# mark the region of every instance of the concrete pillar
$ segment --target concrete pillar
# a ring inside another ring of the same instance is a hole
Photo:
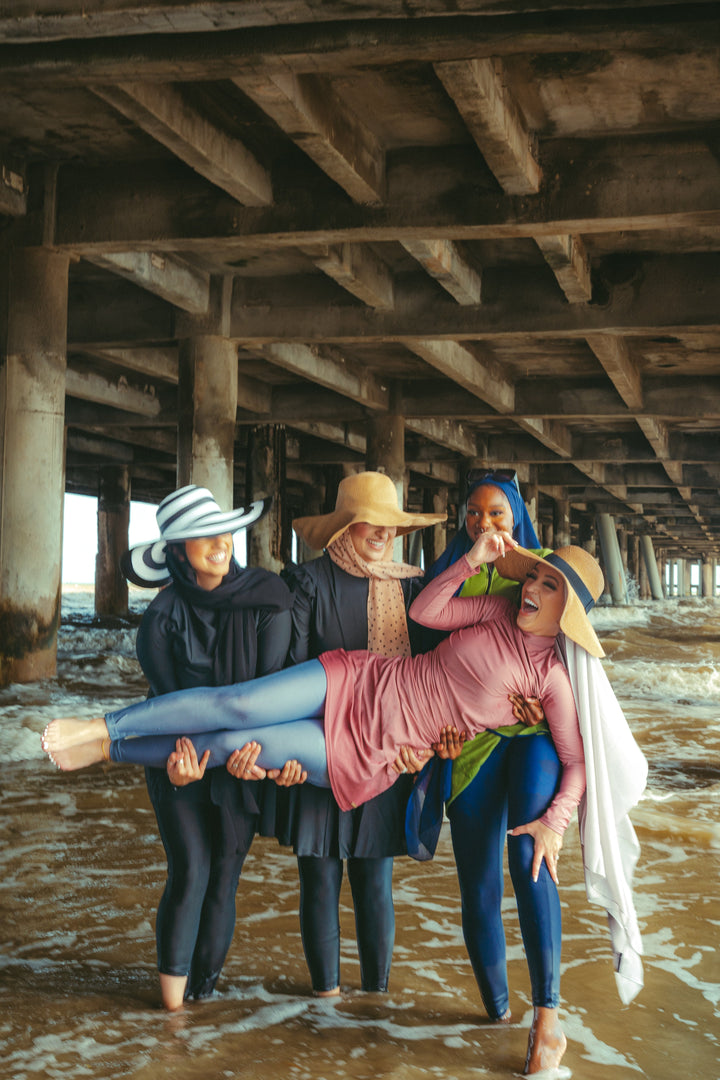
[[[656,559],[653,545],[651,537],[647,534],[643,534],[640,539],[644,566],[647,573],[647,577],[651,596],[655,600],[660,600],[664,598],[661,574]]]
[[[592,519],[588,516],[584,514],[580,517],[579,528],[579,545],[595,557],[596,554],[597,541]]]
[[[221,336],[199,334],[181,340],[179,354],[178,419],[178,451],[177,484],[181,486],[191,483],[210,489],[221,508],[229,510],[234,507],[234,449],[237,403],[237,349],[233,342]]]
[[[603,513],[597,516],[598,529],[605,571],[612,600],[614,605],[623,605],[628,603],[625,575],[614,520],[611,514]]]
[[[550,522],[543,522],[541,525],[541,546],[552,550],[555,546],[554,541],[554,525]]]
[[[285,486],[285,428],[281,425],[264,425],[253,428],[248,434],[248,458],[246,472],[246,500],[270,496],[274,497],[271,512],[248,531],[247,549],[248,555],[248,565],[260,567],[278,573],[291,558],[291,525],[286,520],[284,496]]]
[[[392,479],[397,489],[399,506],[405,507],[405,453],[404,446],[405,424],[404,417],[396,412],[391,412],[369,419],[367,423],[366,470],[384,472]],[[404,547],[403,540],[401,536],[395,541],[394,552],[394,559],[402,562]]]
[[[537,482],[531,482],[522,483],[521,488],[522,494],[528,514],[538,536],[540,538],[538,518],[539,495]]]
[[[0,303],[0,685],[44,679],[56,675],[57,634],[61,604],[61,569],[64,481],[64,414],[67,325],[68,257],[39,248],[26,248],[4,253]]]
[[[568,546],[571,542],[571,508],[569,499],[554,499],[554,547],[557,548]]]
[[[126,615],[128,611],[128,584],[120,569],[120,557],[127,550],[130,508],[130,483],[129,468],[125,465],[103,467],[99,474],[97,523],[98,527],[98,553],[96,559],[95,584],[95,612],[99,615]]]
[[[428,569],[442,553],[447,545],[447,521],[423,530],[422,534],[425,568]],[[449,494],[447,486],[443,486],[435,490],[426,488],[424,494],[424,513],[448,514],[448,500]]]
[[[687,584],[686,563],[684,559],[679,558],[675,561],[677,584],[677,593],[678,597],[683,597],[687,595]]]
[[[714,560],[707,558],[702,561],[701,568],[701,595],[704,597],[710,597],[714,596]]]

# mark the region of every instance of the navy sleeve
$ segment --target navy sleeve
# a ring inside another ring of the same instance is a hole
[[[146,610],[138,630],[136,648],[138,659],[150,687],[150,696],[157,696],[176,690],[182,685],[181,677],[175,666],[167,617],[165,613],[154,610],[150,607]]]
[[[259,609],[257,625],[257,653],[256,676],[267,674],[279,670],[284,667],[289,649],[291,632],[291,616],[290,611],[268,611],[264,609]]]

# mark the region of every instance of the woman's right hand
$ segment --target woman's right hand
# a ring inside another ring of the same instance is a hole
[[[502,531],[491,531],[480,534],[467,555],[467,559],[474,569],[486,563],[491,563],[518,545],[509,533]]]
[[[459,757],[466,739],[466,733],[459,733],[458,729],[453,725],[446,725],[441,731],[439,741],[433,745],[433,750],[438,757],[444,760],[454,760]]]
[[[247,743],[240,749],[233,751],[226,763],[226,770],[237,779],[248,780],[258,780],[266,778],[266,771],[256,763],[262,748],[258,742],[253,741]]]
[[[307,779],[308,773],[297,760],[289,760],[285,764],[282,770],[278,769],[269,769],[267,772],[267,778],[274,781],[278,786],[285,787],[289,787],[304,783]]]
[[[169,780],[176,787],[185,786],[203,777],[210,755],[210,751],[205,751],[199,763],[194,745],[188,737],[181,737],[176,742],[176,750],[170,754],[166,764],[166,769]]]

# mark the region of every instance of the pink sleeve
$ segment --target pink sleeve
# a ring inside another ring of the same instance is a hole
[[[569,678],[564,668],[556,666],[551,672],[548,686],[543,693],[542,702],[555,747],[562,764],[562,771],[559,789],[551,805],[540,821],[561,835],[569,823],[572,813],[576,809],[585,790],[586,780],[584,752],[575,703]]]
[[[472,576],[477,572],[464,555],[425,586],[410,606],[409,613],[413,621],[430,628],[449,631],[491,620],[498,616],[498,607],[504,611],[510,604],[505,598],[488,596],[454,597],[454,594],[467,578]]]

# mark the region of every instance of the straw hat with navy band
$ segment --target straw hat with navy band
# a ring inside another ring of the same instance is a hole
[[[403,535],[424,527],[446,521],[447,514],[414,514],[403,511],[399,506],[396,486],[388,475],[372,471],[366,471],[343,478],[338,487],[335,509],[331,513],[293,519],[292,526],[296,533],[314,550],[321,550],[326,548],[353,524],[362,523],[383,527],[396,526],[397,535]]]
[[[601,657],[605,654],[587,615],[603,593],[604,575],[596,559],[582,548],[575,546],[560,547],[543,558],[519,546],[495,561],[495,565],[501,576],[524,583],[528,574],[540,563],[550,566],[561,574],[566,583],[566,595],[565,604],[560,620],[560,627],[566,636],[582,647],[592,656]]]
[[[272,498],[261,499],[231,511],[222,511],[209,490],[195,485],[188,485],[168,495],[159,505],[156,516],[161,538],[154,542],[134,546],[121,557],[121,568],[126,578],[134,584],[147,588],[159,588],[169,583],[171,579],[166,560],[166,544],[237,532],[254,524],[269,511]]]

